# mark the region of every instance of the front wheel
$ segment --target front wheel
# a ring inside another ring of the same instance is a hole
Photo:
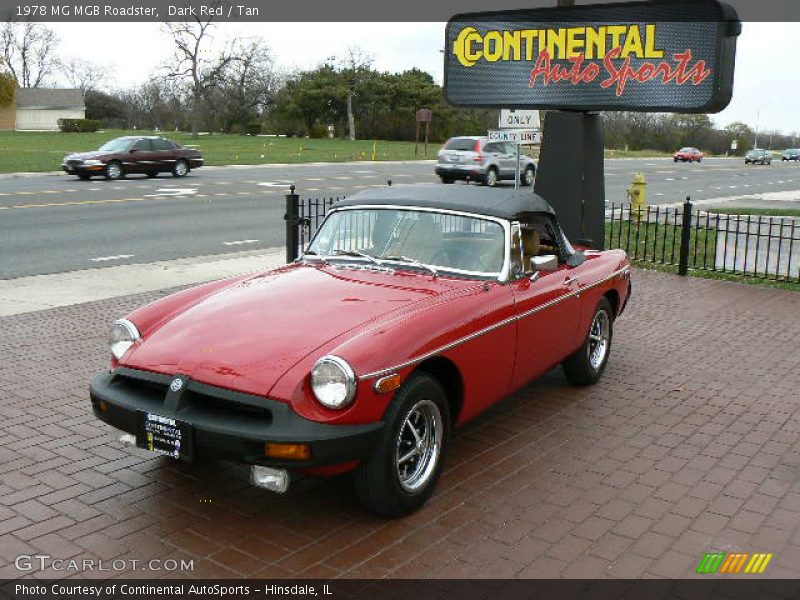
[[[454,179],[446,177],[440,177],[442,183],[445,184],[450,184],[454,183]]]
[[[179,159],[175,164],[172,171],[174,177],[184,177],[188,174],[189,170],[188,164],[185,160]]]
[[[610,352],[613,332],[613,314],[609,301],[604,297],[597,305],[588,333],[583,344],[580,349],[562,364],[567,379],[574,385],[589,385],[595,383],[601,376],[606,366]]]
[[[385,428],[380,444],[372,456],[361,463],[354,473],[356,491],[361,502],[367,509],[382,516],[397,517],[406,515],[420,508],[433,493],[437,481],[441,473],[450,424],[449,408],[444,390],[435,378],[425,373],[418,373],[410,377],[390,405],[384,418]]]
[[[125,175],[122,165],[119,161],[110,161],[106,166],[105,175],[106,179],[111,180],[117,180],[123,178]]]
[[[496,187],[499,181],[499,177],[497,169],[492,166],[487,172],[485,178],[485,184],[490,187]]]

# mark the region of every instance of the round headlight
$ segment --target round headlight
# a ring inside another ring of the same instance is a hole
[[[125,319],[121,319],[112,324],[109,337],[110,348],[113,355],[119,360],[140,337],[138,330],[133,323]]]
[[[351,366],[344,360],[336,356],[325,356],[316,363],[311,373],[311,386],[314,394],[320,403],[329,408],[337,409],[346,407],[353,401],[356,389],[356,381],[355,374]]]

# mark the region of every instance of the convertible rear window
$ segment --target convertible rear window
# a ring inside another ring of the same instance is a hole
[[[309,248],[309,252],[331,258],[337,257],[347,260],[371,260],[359,254],[383,261],[406,263],[417,261],[441,270],[486,275],[500,275],[505,261],[505,230],[499,222],[483,218],[420,210],[375,208],[371,209],[351,209],[334,212],[326,219]]]

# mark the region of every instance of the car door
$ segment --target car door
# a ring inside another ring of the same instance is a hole
[[[175,161],[175,150],[171,142],[162,138],[156,138],[151,140],[152,154],[152,163],[151,167],[153,172],[159,172],[170,171]]]
[[[130,157],[130,165],[126,170],[129,172],[142,173],[150,171],[154,168],[154,158],[150,138],[142,138],[133,145],[129,153]]]
[[[557,270],[535,274],[530,267],[525,268],[511,284],[513,290],[517,323],[517,348],[513,381],[514,388],[522,386],[561,362],[576,347],[581,308],[578,293],[579,279],[574,267],[570,267],[562,260],[561,251],[555,250],[560,263]],[[522,265],[529,265],[531,254],[543,255],[525,247],[522,252]]]

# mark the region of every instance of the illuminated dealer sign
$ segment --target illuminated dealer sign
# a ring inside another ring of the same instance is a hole
[[[741,25],[733,8],[714,0],[658,0],[603,5],[459,14],[450,20],[446,30],[445,89],[449,102],[461,106],[508,107],[555,109],[696,112],[719,112],[731,101],[735,47]]]

